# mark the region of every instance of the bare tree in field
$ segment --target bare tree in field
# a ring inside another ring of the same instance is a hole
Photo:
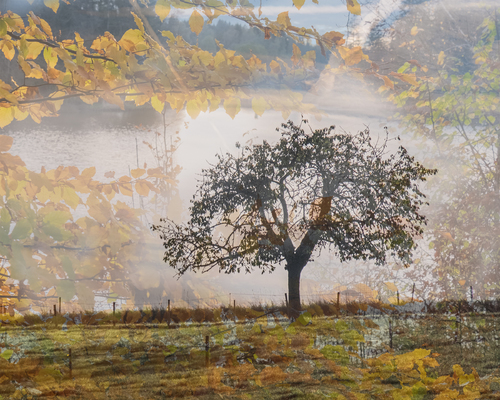
[[[342,261],[353,259],[373,259],[379,264],[385,263],[387,253],[409,264],[415,237],[422,233],[426,218],[418,212],[425,197],[416,184],[437,171],[424,168],[402,147],[394,154],[388,154],[387,137],[381,145],[373,145],[368,130],[355,135],[334,133],[334,126],[306,134],[302,128],[290,122],[282,125],[280,141],[273,146],[265,141],[262,145],[240,148],[241,156],[219,155],[217,164],[204,171],[190,209],[190,220],[185,224],[177,224],[165,219],[152,229],[159,231],[165,247],[164,261],[176,269],[180,275],[189,270],[207,271],[215,267],[226,273],[258,270],[271,272],[283,261],[288,272],[288,287],[290,304],[296,315],[301,308],[300,293],[300,277],[303,269],[311,259],[314,252],[326,247],[331,248]]]

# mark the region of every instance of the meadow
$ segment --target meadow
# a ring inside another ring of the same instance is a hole
[[[403,313],[392,305],[379,303],[364,304],[350,303],[339,307],[326,303],[310,304],[296,321],[288,320],[285,307],[270,307],[202,309],[145,310],[106,312],[68,313],[61,315],[1,315],[0,394],[3,399],[69,398],[102,399],[178,398],[227,399],[323,399],[450,399],[500,398],[500,372],[498,368],[500,357],[498,302],[472,307],[463,302],[437,305],[428,308],[425,313]]]

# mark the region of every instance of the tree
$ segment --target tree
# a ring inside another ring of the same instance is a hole
[[[312,87],[319,74],[315,66],[316,51],[303,53],[296,44],[292,44],[291,61],[276,57],[266,63],[254,55],[246,58],[218,43],[214,55],[167,30],[157,31],[172,9],[190,9],[189,27],[198,38],[204,26],[221,16],[235,18],[258,30],[265,40],[282,35],[298,43],[305,39],[315,41],[323,55],[334,54],[341,60],[337,68],[325,68],[331,76],[352,71],[360,75],[374,75],[385,81],[360,47],[347,48],[342,33],[333,31],[320,34],[313,28],[302,28],[294,25],[286,12],[280,13],[275,21],[262,17],[249,1],[179,0],[128,0],[112,0],[100,2],[45,0],[44,4],[56,14],[47,20],[31,11],[23,17],[0,6],[0,48],[7,77],[0,81],[0,128],[29,117],[39,124],[46,117],[54,117],[64,111],[63,102],[80,99],[87,104],[107,102],[123,109],[126,101],[137,106],[149,105],[162,114],[169,107],[178,111],[185,109],[190,117],[195,118],[202,112],[214,111],[222,107],[233,119],[246,101],[259,116],[269,109],[280,111],[285,119],[294,110],[318,115],[318,110],[302,102],[302,92]],[[117,179],[109,175],[110,182],[95,182],[92,168],[81,171],[69,166],[34,174],[16,160],[13,165],[5,164],[0,176],[5,193],[0,190],[3,233],[0,248],[5,263],[3,272],[8,283],[35,277],[37,283],[31,288],[36,294],[53,288],[51,295],[63,295],[63,299],[86,298],[89,303],[95,290],[107,290],[117,294],[123,293],[131,271],[135,269],[132,243],[142,260],[155,258],[147,245],[151,242],[142,217],[144,210],[128,208],[112,197],[117,193],[127,196],[153,197],[153,192],[165,192],[175,177],[175,172],[137,167],[130,176]],[[91,26],[113,31],[117,37],[108,31],[86,33],[83,37],[71,27],[71,37],[63,37],[69,30],[64,23],[59,30],[54,21],[75,19],[74,10],[82,15],[103,18]],[[81,220],[73,220],[72,210],[82,205],[87,215]],[[360,14],[358,1],[349,0],[346,7],[353,14]],[[11,143],[8,138],[0,137],[0,152],[8,152]],[[123,22],[108,24],[110,15],[115,10]],[[306,1],[296,0],[294,4],[299,10]],[[16,292],[5,292],[10,302]],[[6,153],[1,156],[12,161],[12,156]],[[57,275],[59,284],[51,285]],[[133,20],[137,27],[129,28]]]
[[[387,252],[409,264],[415,237],[421,235],[426,218],[418,212],[424,196],[416,184],[437,171],[424,168],[402,147],[393,155],[386,157],[388,138],[380,145],[373,145],[368,130],[355,135],[333,132],[334,127],[314,131],[308,136],[302,128],[290,122],[282,125],[281,139],[275,146],[265,142],[261,145],[241,148],[241,156],[220,155],[217,164],[201,173],[203,177],[190,208],[190,220],[185,224],[176,224],[166,218],[152,229],[159,231],[165,247],[164,260],[176,269],[180,276],[188,270],[207,271],[215,267],[226,273],[250,272],[255,268],[272,272],[281,261],[286,263],[290,304],[295,313],[300,309],[300,274],[316,251],[332,244],[341,261],[353,259],[374,259],[379,265],[385,261]]]
[[[419,85],[414,86],[394,97],[394,101],[401,107],[400,121],[406,132],[410,132],[423,140],[427,149],[434,144],[433,161],[440,170],[440,179],[435,184],[433,207],[429,210],[430,228],[430,246],[433,251],[435,266],[432,270],[438,290],[448,297],[463,297],[466,289],[473,285],[476,295],[485,296],[489,289],[499,289],[500,260],[499,243],[500,148],[499,103],[498,93],[500,73],[498,69],[499,30],[494,11],[477,28],[477,40],[468,59],[457,59],[451,51],[441,51],[435,67],[436,75],[419,80]],[[463,64],[473,66],[463,71]],[[427,275],[427,267],[419,278]]]

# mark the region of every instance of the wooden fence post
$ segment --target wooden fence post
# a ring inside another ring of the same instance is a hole
[[[339,317],[340,311],[340,292],[337,292],[337,318]]]
[[[474,287],[470,286],[470,292],[471,300],[471,304],[473,301],[473,288]]]
[[[70,347],[69,349],[68,355],[69,357],[69,370],[70,378],[72,378],[72,351]]]
[[[115,318],[115,312],[116,302],[113,302],[113,325],[114,327],[116,323]]]
[[[59,311],[58,311],[60,315],[61,313],[61,297],[59,297],[58,301],[59,299]]]
[[[290,312],[288,300],[287,295],[287,293],[285,293],[285,303],[287,311],[286,310],[287,314],[288,319],[290,316]]]
[[[234,303],[233,308],[235,311],[236,307],[236,300],[232,301],[234,302],[233,305]]]
[[[393,320],[389,319],[389,336],[390,344],[390,348],[393,349],[393,336],[392,325],[392,321]]]
[[[415,287],[415,283],[413,283],[412,292],[412,297],[411,301],[413,304],[414,298],[414,293]]]
[[[209,335],[205,336],[205,345],[206,355],[205,360],[206,366],[208,369],[209,365]]]
[[[400,303],[399,298],[399,291],[397,291],[397,305],[401,304]]]
[[[168,317],[167,321],[169,327],[170,326],[171,318],[171,312],[170,303],[170,299],[168,299],[168,314],[167,319]]]
[[[57,314],[57,307],[55,303],[53,306],[54,316],[58,315]]]

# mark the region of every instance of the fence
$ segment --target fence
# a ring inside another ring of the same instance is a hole
[[[162,298],[157,301],[148,301],[134,302],[130,297],[111,297],[104,294],[97,294],[93,303],[78,301],[63,304],[59,296],[48,296],[32,299],[42,304],[38,308],[44,313],[53,315],[67,312],[96,311],[109,311],[119,309],[130,309],[134,310],[146,308],[166,309],[171,307],[192,309],[199,308],[217,309],[223,307],[230,308],[254,306],[263,304],[262,299],[266,299],[264,304],[278,305],[283,304],[288,309],[289,305],[287,293],[236,293],[235,292],[207,297],[196,296],[192,297],[186,296],[180,299],[172,299]],[[384,299],[379,295],[374,298],[372,293],[348,289],[340,291],[323,291],[301,294],[301,298],[304,304],[323,302],[334,304],[339,310],[341,305],[356,302],[368,303],[383,300],[396,306],[401,306],[405,304],[423,303],[427,306],[426,300],[418,299],[415,293],[415,284],[413,284],[411,292],[403,296],[397,290],[393,292],[393,296],[386,296]],[[25,296],[11,297],[7,295],[0,295],[0,314],[11,313],[15,312],[11,301],[9,305],[3,300],[24,299],[31,299]],[[478,299],[474,300],[474,293],[472,285],[470,289],[469,304],[479,304]],[[419,308],[410,306],[408,311],[415,311]],[[44,304],[41,299],[45,300]]]

